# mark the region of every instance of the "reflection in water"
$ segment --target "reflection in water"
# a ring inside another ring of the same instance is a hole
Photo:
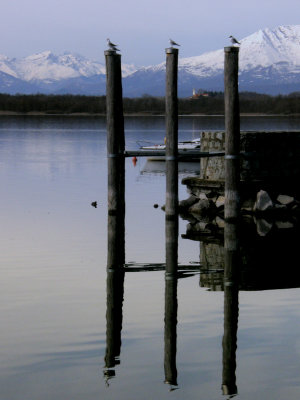
[[[178,215],[173,219],[166,218],[166,226],[165,230],[166,236],[166,261],[165,284],[165,296],[164,339],[164,359],[165,383],[170,384],[170,390],[174,390],[173,386],[177,386],[177,372],[176,363],[177,341],[177,310],[178,306],[177,301],[177,284],[178,278],[177,274],[178,262]]]
[[[145,164],[143,166],[140,172],[141,175],[164,175],[166,172],[166,164],[165,160],[161,161],[162,160],[147,160]],[[195,175],[199,175],[199,159],[195,161],[182,162],[178,162],[178,172],[179,176],[183,176],[186,175],[188,176],[192,174]]]
[[[107,304],[106,319],[107,323],[106,328],[106,342],[105,365],[104,375],[107,383],[110,378],[115,376],[115,372],[114,367],[120,363],[121,343],[122,319],[122,312],[124,288],[124,270],[120,269],[115,271],[107,271]]]
[[[236,377],[236,356],[237,340],[238,318],[239,308],[238,303],[239,281],[238,283],[239,271],[239,259],[239,247],[238,226],[237,224],[225,222],[224,235],[224,257],[225,261],[224,280],[224,334],[222,343],[223,351],[223,363],[222,386],[223,395],[233,395],[237,394]]]
[[[122,311],[124,291],[124,263],[125,255],[124,224],[122,216],[118,215],[108,215],[108,245],[107,268],[107,300],[106,323],[106,343],[105,364],[104,377],[105,375],[107,386],[109,379],[115,376],[115,372],[114,367],[120,363],[119,357],[121,352]]]

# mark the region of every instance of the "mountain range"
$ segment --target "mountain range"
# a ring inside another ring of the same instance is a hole
[[[105,94],[105,66],[99,62],[90,60],[78,54],[66,53],[58,56],[49,51],[18,59],[0,55],[0,92],[12,94],[20,93],[27,94],[34,93],[100,95]],[[291,92],[300,91],[300,25],[288,25],[275,28],[260,30],[240,40],[239,69],[239,83],[240,91],[252,91],[271,94],[286,94]],[[179,59],[178,72],[178,93],[180,97],[191,96],[193,89],[199,89],[213,91],[223,91],[224,55],[224,49],[214,51],[208,52],[198,56]],[[122,64],[123,86],[123,95],[129,97],[137,97],[145,94],[159,96],[163,96],[165,88],[165,62],[157,65],[138,68],[133,65]]]

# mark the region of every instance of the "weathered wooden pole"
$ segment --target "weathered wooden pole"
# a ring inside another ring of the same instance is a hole
[[[108,248],[107,265],[109,269],[117,269],[122,267],[125,262],[125,160],[124,156],[125,144],[123,108],[122,89],[121,66],[121,56],[114,51],[105,51],[106,65],[106,102],[107,124],[107,147],[108,169]]]
[[[166,206],[165,210],[166,214],[166,218],[172,218],[176,217],[178,208],[178,102],[177,91],[178,69],[178,49],[172,48],[166,48],[166,92],[165,96],[166,130]]]
[[[225,92],[225,220],[234,219],[238,218],[240,207],[239,185],[240,179],[240,123],[239,104],[238,81],[238,63],[239,47],[224,47],[225,55],[224,76]]]
[[[177,91],[178,69],[178,49],[168,48],[166,51],[166,93],[165,97],[166,117],[166,153],[165,157],[166,167],[166,203],[165,212],[166,216],[165,227],[166,259],[165,286],[165,303],[164,358],[165,382],[171,385],[177,385],[176,350],[177,352],[177,279],[178,257],[178,102]]]
[[[177,342],[177,311],[178,307],[177,298],[177,283],[178,279],[177,275],[178,259],[178,221],[176,220],[166,220],[166,261],[165,284],[165,304],[164,327],[164,360],[165,382],[166,383],[172,386],[177,386],[177,369],[176,364]]]
[[[232,395],[237,394],[236,375],[236,360],[237,338],[239,307],[239,302],[238,298],[239,294],[240,255],[239,238],[239,228],[238,223],[228,222],[225,221],[224,239],[225,243],[224,248],[225,265],[224,278],[224,334],[222,343],[223,351],[223,363],[222,386],[223,395]]]

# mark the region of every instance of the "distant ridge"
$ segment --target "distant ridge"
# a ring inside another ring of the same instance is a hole
[[[105,94],[105,68],[103,64],[88,59],[77,54],[67,52],[58,56],[48,51],[18,59],[10,59],[4,55],[0,55],[0,91],[11,94],[20,93],[30,93],[77,94],[96,95]],[[240,90],[272,94],[285,94],[300,90],[300,25],[287,25],[272,29],[266,28],[241,39],[239,82]],[[179,67],[178,92],[180,97],[191,96],[193,88],[214,91],[223,91],[223,73],[224,53],[223,48],[193,57],[179,59]],[[157,65],[139,68],[132,65],[123,65],[123,96],[134,97],[146,94],[163,97],[165,88],[165,62]]]

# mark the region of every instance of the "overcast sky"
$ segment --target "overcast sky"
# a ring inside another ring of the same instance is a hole
[[[231,34],[240,39],[260,29],[276,27],[280,25],[292,25],[299,24],[299,0],[146,0],[1,0],[0,25],[0,54],[18,58],[47,50],[60,54],[66,51],[72,51],[95,60],[104,61],[103,53],[106,48],[106,38],[108,37],[122,49],[122,60],[126,63],[133,63],[139,66],[159,63],[165,59],[164,49],[169,45],[168,41],[169,37],[181,44],[179,57],[186,57],[199,55],[206,51],[219,49],[229,44],[227,37]]]

